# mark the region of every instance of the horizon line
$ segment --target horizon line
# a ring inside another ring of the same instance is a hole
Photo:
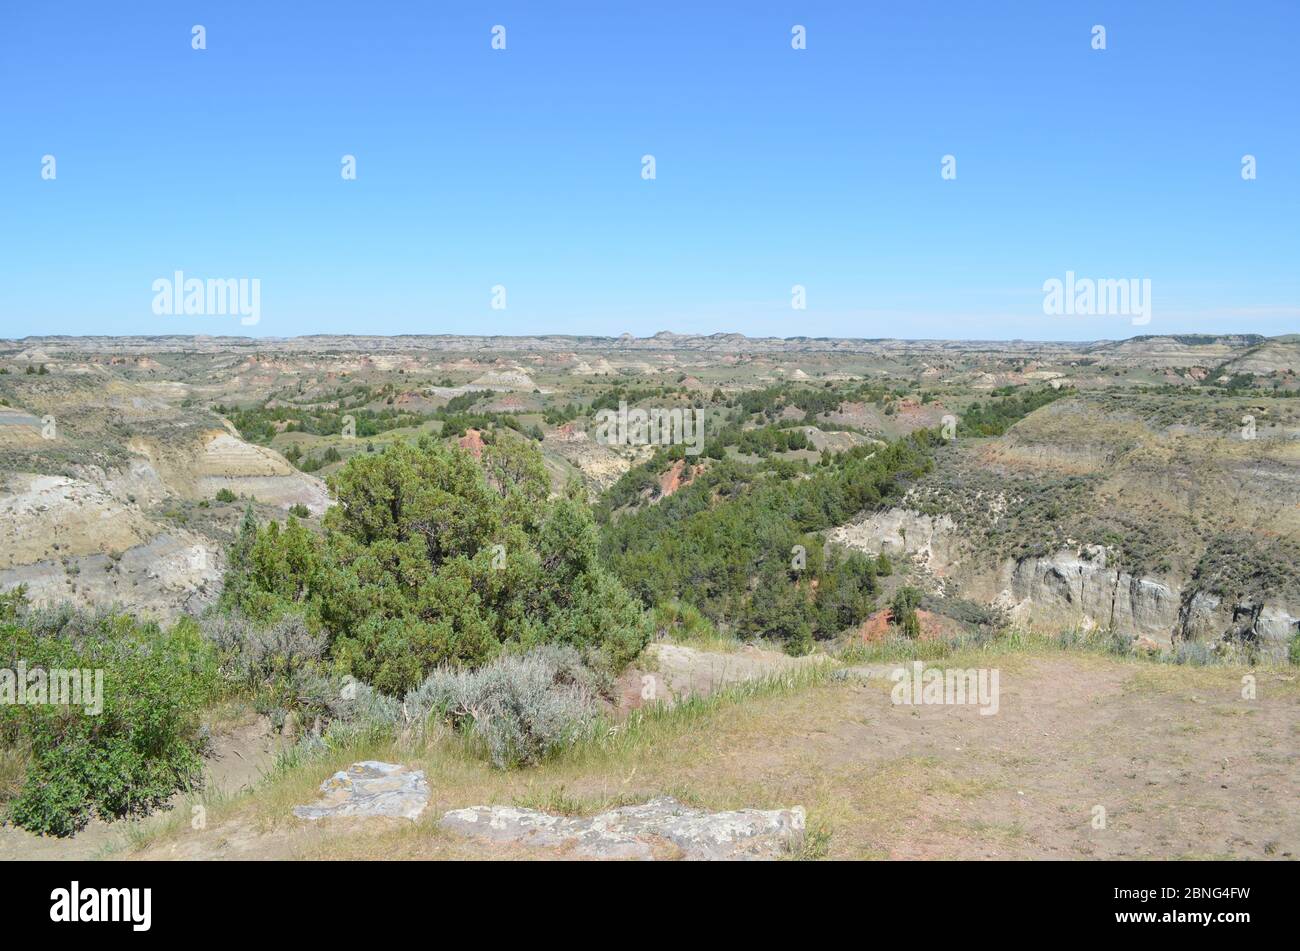
[[[1247,331],[1191,331],[1139,334],[1126,337],[1103,337],[1068,340],[1019,337],[1011,338],[982,337],[978,338],[941,337],[925,338],[888,337],[859,337],[828,335],[800,335],[785,337],[771,335],[753,336],[737,331],[717,331],[710,333],[679,333],[671,331],[659,331],[649,336],[638,336],[625,332],[621,334],[581,334],[554,332],[523,334],[406,333],[324,333],[283,336],[259,336],[224,334],[29,334],[22,337],[0,338],[0,344],[20,345],[32,341],[50,341],[69,342],[81,341],[186,340],[198,342],[217,342],[278,343],[326,339],[408,340],[534,340],[559,339],[579,341],[608,341],[614,344],[654,342],[666,340],[702,340],[732,338],[758,342],[839,342],[873,344],[897,343],[906,344],[944,343],[1001,344],[1025,343],[1064,346],[1160,339],[1201,338],[1210,341],[1237,338],[1257,338],[1261,341],[1300,338],[1300,333],[1270,334]]]

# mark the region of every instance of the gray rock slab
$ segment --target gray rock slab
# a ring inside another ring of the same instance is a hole
[[[573,855],[604,859],[655,859],[655,844],[670,843],[688,860],[773,859],[798,846],[804,833],[807,815],[801,806],[780,810],[746,810],[712,813],[690,808],[668,796],[637,805],[618,808],[585,818],[558,816],[536,810],[507,806],[478,806],[446,812],[440,823],[443,829],[487,842],[542,847],[570,847]]]
[[[315,804],[293,807],[294,816],[308,820],[339,817],[384,817],[417,819],[428,805],[429,788],[422,770],[412,770],[402,765],[363,760],[337,772],[321,784],[322,799]]]

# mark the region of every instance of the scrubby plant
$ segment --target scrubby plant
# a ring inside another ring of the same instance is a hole
[[[290,680],[299,672],[313,667],[323,658],[325,646],[323,637],[310,631],[301,615],[288,614],[265,626],[258,626],[239,614],[215,614],[203,619],[200,627],[217,652],[221,673],[228,682],[246,688],[256,688],[283,680]]]
[[[1177,665],[1204,666],[1215,663],[1218,659],[1211,645],[1205,642],[1182,639],[1176,641],[1170,654],[1170,660]]]
[[[295,678],[303,705],[317,710],[325,728],[319,734],[307,733],[285,761],[295,762],[318,751],[401,737],[421,737],[441,725],[463,736],[499,769],[532,765],[562,749],[594,735],[602,724],[602,698],[611,694],[613,685],[607,673],[586,663],[574,648],[545,644],[522,654],[507,654],[476,670],[440,667],[400,700],[352,679],[305,674]]]
[[[408,722],[401,701],[367,685],[348,678],[344,680],[311,681],[311,688],[323,705],[328,721],[326,740],[334,746],[343,746],[388,738],[400,726]]]
[[[414,719],[442,718],[481,746],[496,767],[505,768],[536,763],[553,753],[592,735],[600,723],[601,677],[583,664],[580,655],[573,648],[545,646],[523,655],[507,655],[477,670],[459,671],[445,668],[437,670],[405,698],[406,715]]]
[[[920,624],[917,612],[922,596],[920,590],[914,587],[905,585],[899,588],[892,599],[890,608],[892,621],[907,638],[916,638],[920,633]]]
[[[652,622],[655,635],[657,639],[687,640],[711,640],[717,636],[716,631],[711,621],[693,604],[674,599],[656,605],[652,613]]]
[[[93,682],[95,671],[102,671],[102,695],[97,703],[83,690],[79,703],[28,702],[0,704],[0,748],[21,751],[27,763],[26,775],[8,807],[8,818],[19,826],[40,834],[69,835],[83,827],[93,814],[108,819],[144,814],[179,791],[197,788],[202,781],[201,752],[207,739],[199,723],[199,711],[213,697],[217,680],[215,655],[191,620],[167,629],[110,612],[83,612],[66,606],[29,612],[21,593],[0,599],[0,669],[80,671],[82,685]]]
[[[1088,630],[1074,628],[1057,633],[1055,638],[1057,645],[1064,649],[1075,649],[1096,651],[1122,657],[1129,656],[1134,653],[1135,639],[1133,635],[1117,629],[1099,628]]]
[[[596,530],[586,506],[572,498],[550,499],[546,472],[536,447],[517,439],[500,438],[484,449],[481,466],[468,452],[424,436],[417,445],[396,442],[381,453],[356,455],[329,481],[338,502],[323,518],[324,535],[309,530],[293,518],[242,534],[227,579],[223,605],[263,625],[294,613],[324,637],[332,666],[393,696],[401,696],[441,665],[473,667],[486,663],[508,647],[525,648],[547,643],[567,644],[618,670],[641,651],[650,633],[642,608],[598,560]]]

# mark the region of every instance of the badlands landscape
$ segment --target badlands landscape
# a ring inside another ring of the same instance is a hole
[[[1298,741],[1300,598],[1300,337],[1185,335],[1074,343],[753,338],[659,334],[652,337],[30,337],[0,342],[0,592],[18,592],[9,625],[50,630],[50,611],[109,612],[160,630],[192,630],[212,664],[177,736],[196,758],[142,801],[114,807],[87,786],[41,799],[62,774],[35,738],[8,724],[0,786],[2,857],[743,857],[1293,857],[1300,849]],[[579,725],[551,738],[498,739],[493,722],[433,700],[426,718],[411,714],[449,678],[512,662],[543,643],[574,651],[545,674],[586,704]],[[1001,707],[899,705],[891,671],[911,664],[1001,672]],[[600,421],[639,410],[684,413],[702,427],[699,441],[610,437]],[[726,823],[747,829],[735,853],[705,843]],[[366,819],[367,782],[401,805]],[[583,822],[626,809],[595,847]],[[326,695],[342,682],[361,686],[342,707]]]

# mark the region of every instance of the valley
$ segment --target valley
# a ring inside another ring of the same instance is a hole
[[[443,810],[496,801],[558,803],[581,815],[666,795],[710,809],[808,807],[812,857],[1290,857],[1300,841],[1268,803],[1296,792],[1294,668],[1300,652],[1300,338],[1190,335],[1070,344],[663,335],[648,337],[29,338],[0,342],[0,592],[22,592],[15,623],[58,627],[48,611],[121,612],[165,629],[201,631],[217,665],[209,671],[259,753],[256,781],[232,797],[171,800],[208,803],[219,820],[190,836],[169,812],[95,825],[40,852],[158,857],[531,856],[457,840],[427,821],[333,832],[297,827],[287,815],[331,769],[378,758],[424,763]],[[575,648],[594,673],[584,723],[620,724],[676,699],[624,745],[573,739],[574,748],[504,772],[483,764],[477,725],[444,706],[453,726],[409,737],[388,704],[423,704],[443,668],[478,669],[550,639]],[[1003,711],[985,721],[974,709],[891,707],[884,672],[910,660],[1002,669]],[[1141,825],[1104,838],[1088,835],[1089,796]],[[21,745],[0,777],[0,799],[22,795],[27,756]],[[368,713],[330,698],[342,675],[366,684]],[[29,832],[8,828],[0,854],[20,855]],[[1243,676],[1259,679],[1261,707],[1239,698]],[[641,427],[640,421],[673,418],[692,426]]]

